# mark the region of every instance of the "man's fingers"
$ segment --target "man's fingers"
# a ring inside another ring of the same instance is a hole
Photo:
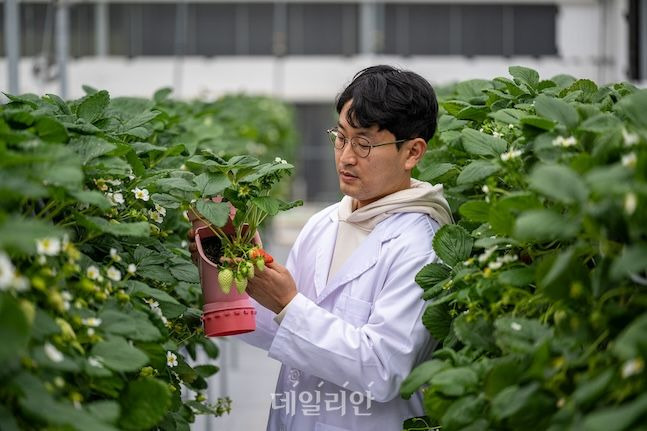
[[[187,233],[187,237],[189,240],[190,241],[195,241],[195,232],[193,228],[190,228]]]

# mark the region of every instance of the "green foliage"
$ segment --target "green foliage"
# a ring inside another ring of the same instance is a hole
[[[189,225],[186,212],[192,198],[222,194],[234,181],[250,183],[287,166],[274,158],[291,156],[294,142],[289,109],[272,99],[232,95],[213,102],[180,102],[169,99],[169,90],[159,90],[152,99],[111,98],[107,91],[85,88],[87,96],[67,103],[55,95],[8,96],[10,102],[0,108],[0,340],[0,429],[131,430],[187,430],[197,414],[221,415],[230,411],[230,399],[207,400],[202,392],[207,388],[207,378],[219,370],[211,364],[193,365],[201,349],[212,359],[218,356],[218,346],[204,336],[200,320],[202,301],[198,274],[184,243]],[[204,201],[197,203],[209,218],[221,223],[229,212],[227,205]],[[271,211],[285,207],[275,195],[253,204]],[[250,153],[268,164],[249,156],[231,156],[237,153]],[[241,195],[235,203],[252,202]],[[217,166],[232,168],[225,173]]]
[[[420,168],[421,179],[442,183],[459,224],[444,227],[436,235],[433,246],[441,262],[424,266],[415,278],[429,304],[421,320],[440,344],[431,360],[414,369],[402,385],[402,395],[409,398],[419,387],[423,392],[426,417],[409,420],[405,429],[502,430],[640,429],[647,419],[645,362],[647,358],[647,226],[644,222],[647,206],[647,92],[624,83],[598,87],[595,83],[562,75],[543,81],[537,72],[523,67],[510,67],[511,78],[500,77],[490,81],[460,83],[444,91],[437,135],[430,141],[429,150]]]

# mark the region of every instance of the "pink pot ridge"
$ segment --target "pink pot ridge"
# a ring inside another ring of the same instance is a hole
[[[218,283],[218,266],[208,259],[204,252],[202,241],[215,235],[206,223],[201,220],[190,209],[189,218],[193,225],[197,250],[198,265],[204,301],[202,320],[205,334],[210,337],[234,335],[254,331],[256,327],[255,317],[256,310],[249,300],[249,296],[245,293],[239,294],[234,285],[229,293],[224,293]],[[230,213],[230,221],[221,229],[228,234],[233,234],[234,230],[232,220],[237,210],[232,205]],[[255,239],[260,245],[260,238],[257,233]],[[221,200],[220,198],[212,198],[217,202]]]

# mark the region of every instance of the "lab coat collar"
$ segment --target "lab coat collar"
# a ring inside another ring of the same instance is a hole
[[[329,271],[336,238],[336,231],[339,223],[336,217],[336,211],[330,214],[329,222],[334,225],[334,234],[321,239],[317,248],[315,275],[315,288],[318,293],[315,301],[318,305],[338,289],[370,269],[376,264],[382,243],[386,242],[399,234],[396,230],[388,229],[389,221],[393,216],[379,223],[332,278],[326,281]]]

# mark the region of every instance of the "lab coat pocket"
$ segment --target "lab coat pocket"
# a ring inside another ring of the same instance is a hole
[[[345,428],[341,428],[336,426],[320,423],[316,423],[315,426],[315,431],[351,431],[347,429]]]
[[[347,294],[342,294],[341,300],[342,314],[343,319],[357,327],[364,325],[367,322],[370,315],[372,305],[370,302],[350,296]]]

